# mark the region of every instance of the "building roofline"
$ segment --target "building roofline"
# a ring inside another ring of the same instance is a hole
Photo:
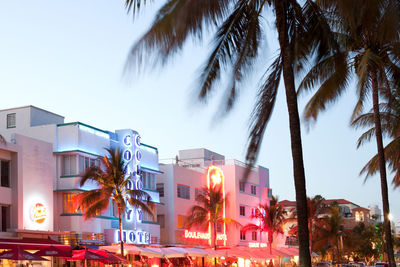
[[[65,117],[53,112],[46,110],[42,108],[37,107],[32,105],[25,105],[27,106],[23,106],[11,108],[5,109],[1,109],[0,112],[5,111],[20,109],[30,108],[34,108],[39,110],[47,112],[57,116],[61,117],[65,119]]]

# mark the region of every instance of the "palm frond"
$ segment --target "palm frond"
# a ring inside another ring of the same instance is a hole
[[[251,115],[250,120],[250,127],[249,139],[247,147],[246,160],[248,167],[244,177],[246,180],[250,169],[256,162],[266,127],[273,111],[276,99],[278,87],[280,83],[280,79],[282,71],[282,58],[280,54],[274,61],[270,67],[268,71],[269,73],[267,78],[259,90],[256,105]]]
[[[217,23],[224,17],[228,9],[229,0],[205,0],[201,1],[195,0],[168,0],[159,11],[150,29],[145,34],[131,49],[126,65],[127,70],[133,67],[140,67],[149,63],[149,59],[154,59],[155,63],[165,64],[174,54],[182,49],[184,43],[190,36],[196,39],[201,39],[204,30]]]

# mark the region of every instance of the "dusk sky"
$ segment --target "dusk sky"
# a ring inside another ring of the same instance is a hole
[[[268,44],[263,54],[264,61],[254,65],[254,75],[250,75],[243,86],[235,109],[224,117],[215,117],[216,112],[221,108],[221,98],[227,85],[222,81],[206,106],[197,104],[194,96],[195,82],[199,68],[209,52],[210,39],[200,42],[191,43],[164,68],[150,69],[140,74],[124,73],[124,66],[131,46],[149,26],[157,6],[153,5],[143,10],[135,20],[126,12],[123,1],[91,0],[84,1],[17,0],[0,2],[0,87],[2,95],[0,99],[0,109],[29,105],[33,105],[64,116],[66,122],[79,121],[106,130],[130,128],[139,131],[144,143],[157,147],[161,159],[174,158],[180,149],[197,148],[203,147],[232,158],[244,161],[245,157],[249,118],[254,102],[259,78],[268,65],[268,61],[276,54],[276,37],[272,27],[267,36]],[[354,87],[350,87],[345,95],[310,127],[303,126],[302,131],[308,196],[319,194],[327,198],[343,198],[365,207],[372,204],[381,205],[380,183],[378,176],[372,177],[364,185],[364,178],[358,175],[363,166],[376,152],[375,142],[356,150],[356,141],[362,130],[357,131],[349,127],[350,114],[355,103]],[[281,199],[295,200],[287,110],[283,86],[281,86],[276,106],[262,145],[258,163],[270,169],[270,181],[273,193]],[[389,191],[391,211],[396,221],[400,221],[400,189],[394,190],[390,183],[393,175],[389,174]],[[300,101],[301,111],[307,98],[302,97]]]

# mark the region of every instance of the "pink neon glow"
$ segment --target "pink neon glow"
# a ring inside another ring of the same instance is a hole
[[[213,187],[219,184],[222,184],[223,198],[225,198],[225,197],[224,175],[222,169],[219,168],[215,166],[211,165],[208,169],[207,176],[207,187],[210,188],[211,181]],[[221,239],[224,241],[224,246],[226,246],[226,228],[226,224],[224,222],[223,227],[224,232],[223,234],[225,238]],[[226,208],[224,204],[223,209],[223,218],[227,217],[226,216]],[[211,224],[209,224],[209,232],[211,235]],[[211,238],[209,241],[209,245],[211,245]]]

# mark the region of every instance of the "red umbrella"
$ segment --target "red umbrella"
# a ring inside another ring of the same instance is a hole
[[[107,260],[105,260],[105,262],[110,263],[114,263],[127,262],[127,260],[122,257],[115,255],[115,254],[105,250],[101,250],[89,249],[89,251],[103,256],[107,258]]]
[[[71,257],[71,252],[69,251],[65,251],[57,248],[53,246],[49,246],[40,250],[35,253],[34,254],[34,255],[41,256],[45,256],[62,257]]]
[[[10,250],[0,253],[0,259],[23,260],[27,260],[44,261],[48,261],[48,260],[39,256],[28,252],[18,247],[19,248],[14,248]]]
[[[73,252],[72,259],[77,260],[107,260],[107,258],[103,256],[96,253],[94,253],[88,250],[74,250]]]

